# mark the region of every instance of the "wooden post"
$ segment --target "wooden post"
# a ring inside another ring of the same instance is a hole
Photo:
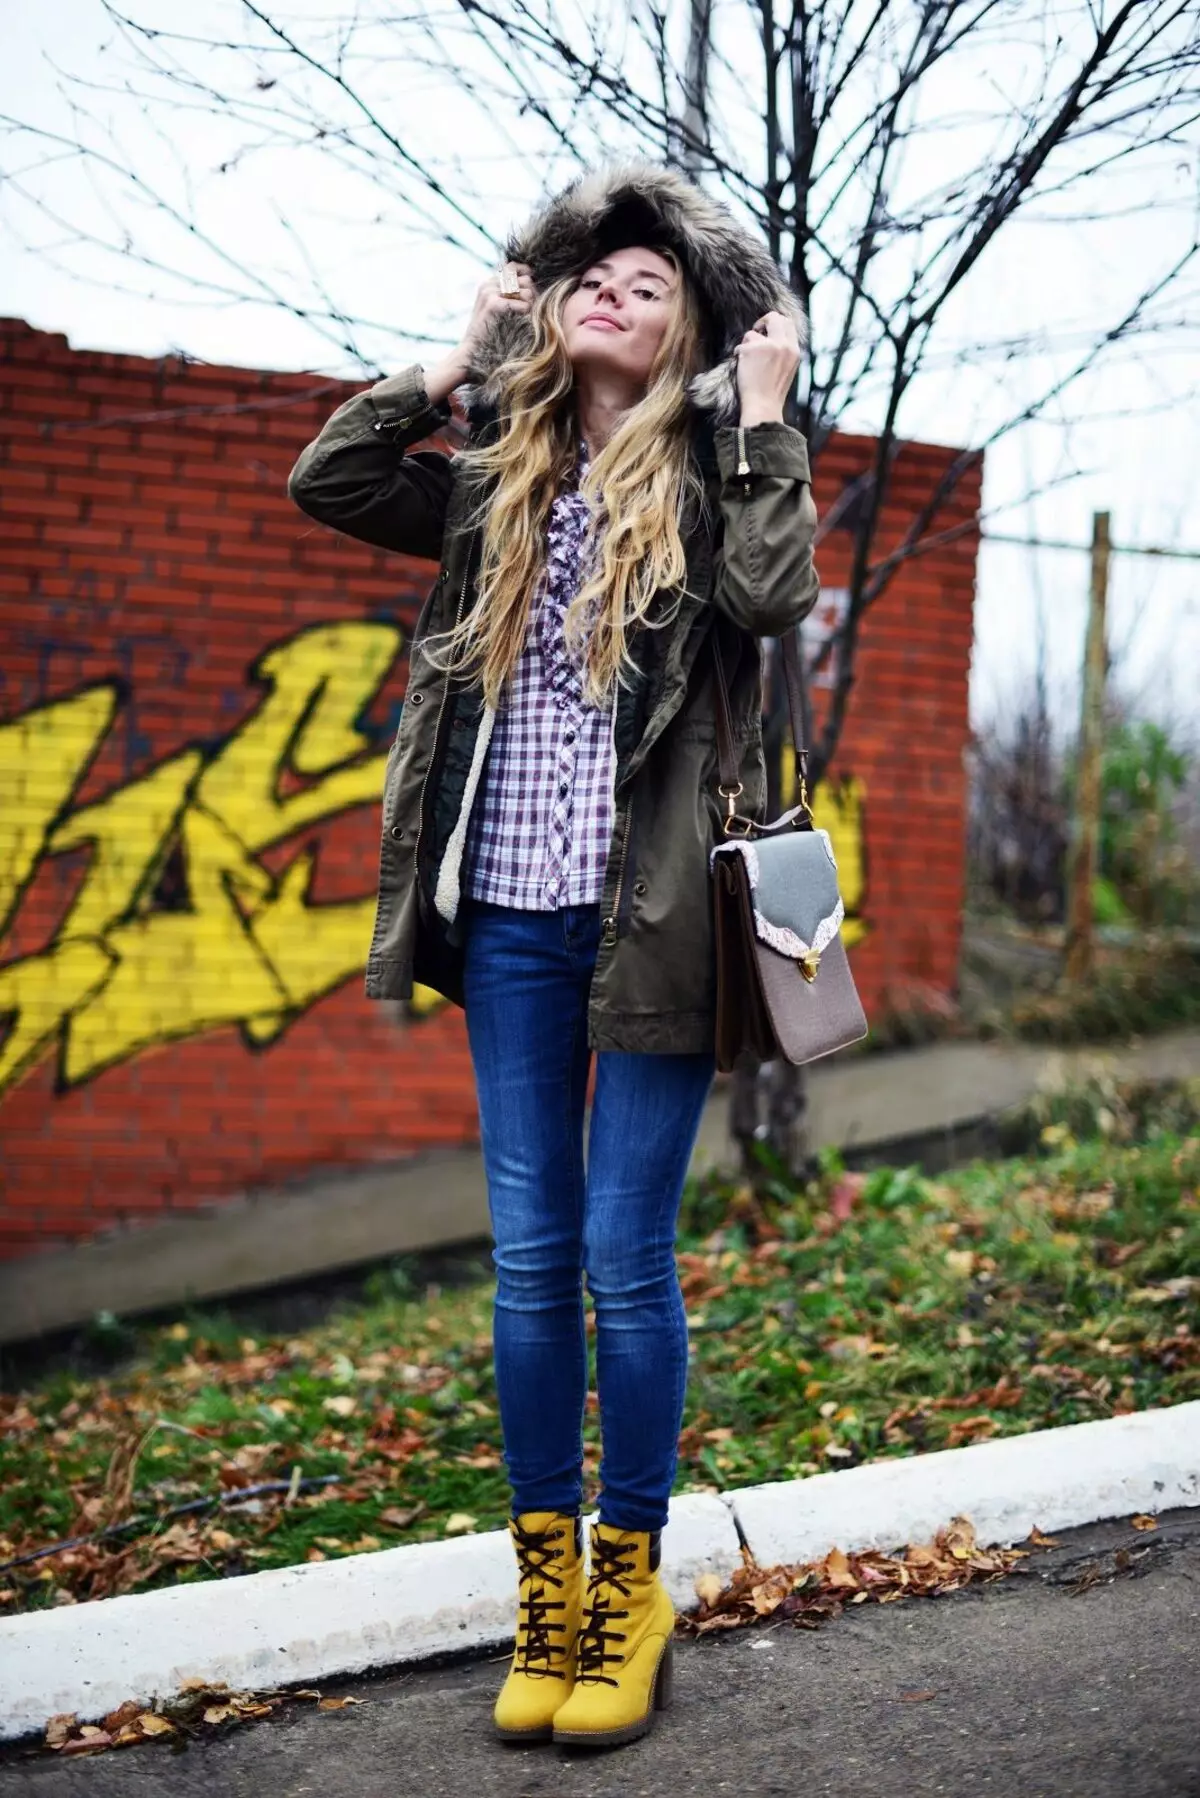
[[[1097,868],[1101,805],[1101,771],[1107,666],[1106,613],[1110,543],[1110,515],[1105,512],[1093,516],[1090,596],[1082,684],[1081,713],[1068,901],[1065,972],[1069,980],[1080,981],[1090,977],[1095,959],[1093,888]]]

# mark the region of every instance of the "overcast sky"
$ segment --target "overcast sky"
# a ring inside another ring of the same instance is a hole
[[[211,240],[263,283],[307,304],[324,293],[379,325],[357,333],[362,359],[386,368],[431,353],[456,330],[494,256],[486,234],[454,221],[455,247],[331,153],[261,148],[221,169],[245,141],[197,102],[143,107],[121,89],[131,66],[97,0],[55,0],[38,8],[3,0],[5,53],[0,71],[0,112],[75,137],[71,103],[90,109],[89,142],[110,124],[131,160],[200,221]],[[67,335],[74,346],[154,355],[177,349],[212,362],[354,375],[364,368],[325,335],[265,303],[235,303],[212,288],[245,279],[96,169],[11,134],[0,141],[0,312]],[[999,531],[1087,542],[1094,508],[1111,511],[1116,542],[1200,548],[1200,414],[1195,403],[1200,334],[1195,277],[1178,296],[1185,327],[1107,362],[1044,421],[1016,431],[988,454],[984,507]],[[1044,215],[1008,232],[950,321],[960,341],[1001,337],[1044,319],[1064,334],[1119,315],[1141,270],[1157,266],[1181,231],[1195,230],[1199,160],[1195,142],[1128,185],[1122,220],[1099,231]],[[971,706],[978,723],[1008,705],[1027,679],[1042,619],[1052,697],[1065,723],[1074,711],[1088,577],[1087,556],[990,543],[981,550]],[[373,99],[410,154],[446,165],[449,142],[493,240],[528,211],[543,181],[555,185],[572,172],[549,161],[532,129],[467,105],[442,76],[389,56],[386,32],[375,43]],[[1200,660],[1200,562],[1155,561],[1115,558],[1109,607],[1124,683],[1150,709],[1196,726]],[[915,392],[902,430],[943,443],[975,441],[1011,399],[1012,370],[950,368]],[[237,0],[195,0],[184,10],[166,0],[129,0],[132,14],[211,36],[245,35]],[[989,54],[974,76],[989,102],[1029,72],[1030,40]],[[141,249],[194,281],[132,266],[73,239],[79,226],[115,243],[130,229]],[[253,75],[270,80],[271,63],[240,60],[221,69],[270,116],[273,89],[254,90]],[[289,19],[350,11],[335,0],[287,0]],[[869,400],[847,427],[870,429]],[[960,154],[972,154],[970,127],[963,122]],[[35,194],[59,216],[58,224],[32,205]],[[90,85],[64,91],[63,71]],[[965,122],[974,96],[954,96]],[[1036,488],[1049,491],[1014,509],[1014,502]],[[918,160],[906,172],[918,185],[925,176]]]

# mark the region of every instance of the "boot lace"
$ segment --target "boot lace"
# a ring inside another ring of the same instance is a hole
[[[629,1610],[613,1608],[613,1594],[630,1597],[629,1587],[624,1583],[634,1572],[636,1544],[628,1541],[609,1542],[601,1538],[593,1538],[585,1619],[578,1636],[577,1651],[577,1680],[581,1683],[606,1683],[617,1687],[618,1680],[602,1671],[607,1663],[620,1664],[623,1660],[622,1650],[608,1648],[608,1642],[623,1643],[626,1635],[609,1627],[613,1622],[629,1617]]]
[[[565,1610],[566,1601],[547,1599],[545,1589],[547,1584],[561,1590],[563,1582],[549,1564],[563,1557],[564,1549],[549,1546],[562,1538],[562,1526],[543,1531],[527,1530],[517,1522],[514,1531],[514,1544],[518,1563],[521,1594],[518,1609],[523,1624],[514,1658],[516,1670],[534,1677],[565,1678],[565,1670],[549,1664],[555,1654],[563,1655],[565,1645],[552,1642],[552,1633],[565,1631],[565,1620],[552,1620],[548,1614],[554,1610]]]

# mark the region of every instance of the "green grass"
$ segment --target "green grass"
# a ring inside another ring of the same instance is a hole
[[[933,1182],[909,1168],[846,1176],[835,1163],[801,1192],[767,1176],[756,1190],[713,1181],[688,1188],[679,1253],[694,1358],[675,1490],[710,1490],[807,1474],[1200,1397],[1200,1151],[1192,1107],[1175,1105],[1168,1130],[1138,1116],[1142,1140],[1115,1141],[1124,1112],[1103,1111],[1103,1134],[1076,1141],[1064,1122],[1046,1124],[1042,1155],[969,1167]],[[195,1498],[264,1481],[337,1474],[337,1485],[169,1521],[0,1574],[5,1608],[11,1611],[437,1537],[451,1529],[504,1527],[508,1498],[491,1358],[491,1285],[411,1291],[403,1268],[374,1277],[367,1297],[301,1334],[248,1337],[231,1319],[208,1315],[134,1333],[136,1356],[125,1370],[94,1380],[60,1373],[0,1400],[0,1560],[131,1515],[162,1514]],[[586,1417],[587,1500],[595,1498],[599,1447],[594,1393]]]

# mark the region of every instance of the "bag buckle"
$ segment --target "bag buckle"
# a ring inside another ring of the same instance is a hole
[[[804,956],[797,958],[797,965],[799,970],[806,982],[811,984],[816,978],[820,963],[820,951],[809,950]]]
[[[797,754],[798,790],[798,803],[807,815],[811,824],[813,817],[809,798],[807,781],[808,771],[808,750],[800,750]]]
[[[735,787],[729,788],[719,784],[718,791],[726,801],[727,810],[723,828],[726,837],[749,837],[756,827],[754,820],[742,816],[736,812],[736,800],[744,790],[743,784],[739,782]],[[742,825],[741,829],[736,829],[734,825]]]

